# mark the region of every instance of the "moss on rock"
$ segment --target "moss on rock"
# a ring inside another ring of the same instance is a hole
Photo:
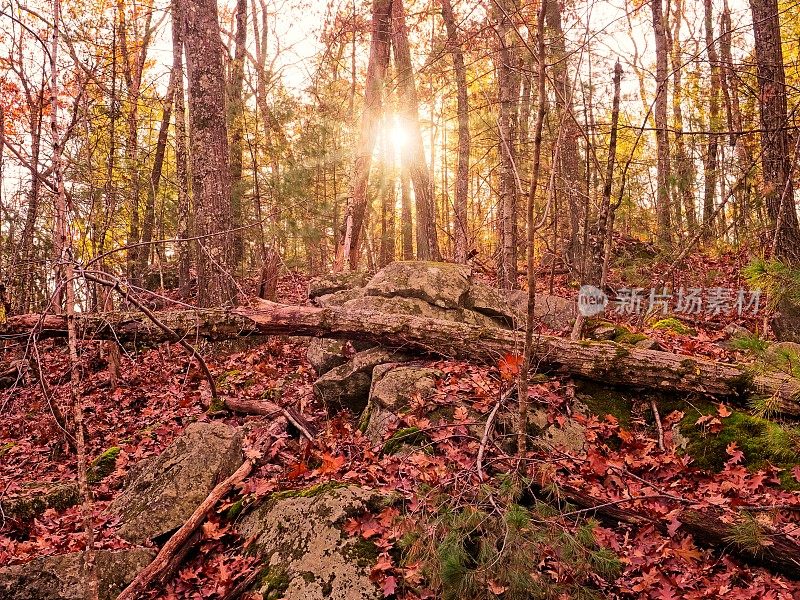
[[[661,330],[668,330],[678,334],[694,336],[697,332],[695,330],[676,318],[672,317],[661,319],[655,322],[651,325],[652,329]]]
[[[419,427],[414,426],[403,428],[398,430],[384,443],[383,450],[384,454],[396,454],[404,445],[415,446],[423,444],[428,438],[421,431]]]
[[[121,451],[120,446],[111,446],[92,461],[87,472],[87,476],[89,483],[97,483],[113,472],[116,466],[116,461]]]

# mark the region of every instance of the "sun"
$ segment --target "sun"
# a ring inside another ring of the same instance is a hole
[[[400,151],[405,148],[409,141],[409,136],[406,128],[404,128],[398,115],[393,115],[388,121],[388,139],[395,151]]]

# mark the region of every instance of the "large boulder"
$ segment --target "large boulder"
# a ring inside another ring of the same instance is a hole
[[[518,290],[502,290],[491,287],[479,282],[473,282],[464,300],[465,306],[475,311],[499,321],[507,326],[517,328],[524,327],[527,317],[528,295],[526,291]],[[577,314],[577,301],[553,295],[537,293],[534,314],[537,320],[551,329],[562,331],[571,329]]]
[[[273,500],[242,519],[238,529],[243,539],[253,539],[251,549],[260,556],[265,567],[254,590],[266,598],[282,598],[286,600],[376,600],[382,596],[369,578],[371,568],[379,552],[372,542],[348,536],[342,529],[346,521],[361,514],[381,499],[376,492],[357,487],[347,486],[337,487],[323,486],[318,488]]]
[[[319,296],[314,298],[314,303],[323,308],[332,307],[337,307],[341,306],[347,301],[362,297],[366,294],[364,288],[352,288],[331,293]]]
[[[109,510],[120,517],[122,525],[118,533],[122,538],[137,544],[160,538],[170,534],[184,523],[218,483],[233,473],[242,463],[242,436],[239,430],[220,422],[193,423],[157,457],[147,464],[129,486],[112,504]]]
[[[436,391],[436,382],[444,374],[436,369],[410,365],[385,364],[374,368],[373,377],[368,404],[362,419],[365,424],[364,433],[375,445],[384,441],[388,432],[393,431],[415,397],[428,398]]]
[[[307,359],[318,375],[322,375],[335,368],[347,362],[348,358],[345,354],[348,341],[323,338],[313,338],[309,344],[307,351]]]
[[[35,559],[27,563],[0,568],[0,597],[4,600],[84,600],[85,577],[83,573],[83,552],[76,552],[62,555],[51,556]],[[156,555],[154,550],[142,548],[120,550],[100,550],[95,553],[98,579],[100,600],[114,600],[136,575],[150,563]]]
[[[342,305],[342,309],[353,310],[374,311],[383,313],[407,315],[444,320],[454,321],[467,324],[488,327],[497,327],[498,323],[482,314],[461,308],[443,308],[420,299],[411,297],[394,297],[364,296],[346,302]]]
[[[369,279],[369,275],[365,272],[356,271],[352,272],[334,273],[314,278],[309,282],[309,288],[308,297],[312,299],[344,290],[363,287]]]
[[[314,391],[318,398],[333,412],[346,408],[357,414],[365,408],[369,394],[372,378],[373,369],[380,364],[405,361],[411,359],[406,353],[376,347],[356,354],[350,361],[327,372],[314,383]]]
[[[365,289],[367,295],[390,297],[416,298],[443,308],[457,308],[463,306],[463,300],[470,286],[470,269],[463,265],[448,263],[416,261],[393,262],[380,271],[370,280]]]

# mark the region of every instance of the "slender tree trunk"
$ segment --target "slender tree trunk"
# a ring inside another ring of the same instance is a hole
[[[469,120],[469,111],[466,76],[466,71],[463,54],[461,50],[456,24],[450,0],[441,0],[442,14],[447,31],[449,50],[452,56],[457,90],[458,146],[458,158],[455,187],[454,204],[454,257],[456,262],[462,263],[466,261],[469,245],[467,210],[469,186],[470,139]]]
[[[139,271],[142,275],[147,271],[153,251],[149,244],[152,242],[155,222],[155,203],[161,179],[174,98],[175,92],[175,70],[171,74],[165,98],[162,118],[157,139],[154,160],[149,181],[143,216],[141,242],[148,245],[141,247],[139,254]]]
[[[546,24],[552,35],[550,46],[553,64],[552,69],[558,120],[562,127],[556,171],[556,194],[561,196],[562,200],[557,203],[566,210],[566,218],[562,220],[565,232],[559,234],[564,240],[564,247],[560,249],[564,262],[577,271],[581,263],[582,247],[581,225],[584,218],[583,211],[585,200],[581,187],[585,177],[583,162],[580,158],[578,141],[580,134],[573,114],[572,85],[562,21],[561,2],[552,1],[547,4]]]
[[[720,67],[713,27],[713,13],[712,0],[704,0],[704,19],[706,50],[710,66],[709,113],[709,131],[707,153],[705,163],[705,179],[703,224],[706,239],[713,239],[716,233],[712,219],[714,214],[718,175],[718,137],[715,133],[719,128]]]
[[[516,129],[514,121],[515,105],[518,99],[518,86],[514,86],[516,79],[514,73],[516,65],[516,34],[512,30],[514,26],[511,16],[513,9],[512,2],[504,0],[494,3],[497,41],[496,62],[499,108],[498,117],[499,190],[498,215],[498,236],[499,240],[498,281],[502,288],[510,289],[516,286],[517,268],[517,208],[518,190],[515,160],[516,156]]]
[[[380,190],[381,212],[380,226],[381,230],[378,266],[383,267],[395,260],[395,240],[396,236],[395,227],[395,169],[394,150],[391,146],[388,136],[384,136],[382,152],[383,157],[381,169],[381,183]]]
[[[346,211],[341,242],[337,251],[336,270],[356,268],[359,260],[360,241],[367,207],[367,187],[373,152],[376,142],[382,109],[382,96],[386,70],[388,66],[390,47],[390,13],[392,0],[373,0],[372,17],[371,46],[366,79],[365,96],[359,139],[356,149],[351,188]]]
[[[656,75],[657,89],[654,112],[656,129],[657,155],[657,185],[656,202],[657,224],[657,237],[660,244],[665,247],[669,247],[672,243],[672,229],[671,206],[669,194],[670,176],[670,161],[667,114],[668,92],[668,75],[666,37],[663,14],[663,0],[650,0],[651,4],[653,28],[655,37],[656,61]]]
[[[413,184],[419,235],[417,241],[417,259],[441,261],[436,223],[435,202],[433,192],[433,182],[424,151],[424,147],[419,122],[418,103],[404,8],[402,0],[391,0],[391,38],[393,53],[397,71],[398,104],[400,125],[410,137],[401,150],[402,163],[407,167]]]
[[[184,297],[188,294],[190,282],[190,247],[186,241],[189,237],[189,217],[190,211],[185,103],[184,96],[183,33],[183,0],[172,0],[172,34],[173,68],[175,84],[174,95],[175,143],[178,226],[177,237],[178,241],[179,287]]]
[[[29,118],[31,129],[31,140],[30,167],[29,172],[31,180],[27,196],[28,197],[27,210],[19,248],[19,262],[18,269],[19,277],[15,284],[15,290],[19,296],[17,307],[17,312],[26,312],[30,310],[33,291],[33,286],[29,284],[33,279],[32,275],[35,269],[32,262],[33,254],[33,245],[36,222],[38,216],[41,185],[38,172],[37,173],[41,144],[42,115],[44,86],[41,87],[38,96],[38,102],[36,107],[31,106]]]
[[[223,50],[219,26],[216,0],[185,0],[183,7],[185,11],[184,42],[188,75],[190,132],[192,148],[192,178],[196,230],[200,236],[198,256],[198,301],[201,306],[211,306],[235,302],[236,288],[232,278],[235,262],[234,246],[230,230],[232,222],[228,140],[225,116],[225,84],[222,57]]]
[[[247,0],[237,0],[236,15],[235,51],[228,88],[228,105],[227,122],[230,134],[230,163],[232,227],[239,230],[232,233],[234,248],[235,264],[239,265],[244,257],[244,232],[240,229],[243,224],[243,199],[244,193],[243,168],[244,103],[243,98],[244,68],[247,40]]]
[[[408,170],[405,166],[401,166],[400,172],[401,186],[401,232],[402,252],[403,260],[414,260],[413,236],[414,229],[413,222],[411,199],[411,187],[410,176]]]
[[[793,188],[790,183],[791,169],[791,159],[788,141],[787,101],[778,4],[777,0],[750,0],[753,22],[756,54],[761,128],[762,172],[764,194],[768,215],[776,231],[776,257],[796,266],[800,264],[800,227],[795,206]]]
[[[673,87],[672,102],[673,127],[675,131],[674,146],[674,154],[676,171],[675,176],[675,195],[672,201],[675,206],[682,206],[686,221],[687,232],[692,236],[697,227],[697,217],[693,187],[693,162],[687,154],[683,131],[683,112],[682,108],[683,94],[683,69],[681,27],[684,16],[684,0],[675,0],[672,27],[666,26],[667,43],[671,62]]]

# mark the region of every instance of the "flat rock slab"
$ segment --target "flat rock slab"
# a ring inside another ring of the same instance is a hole
[[[345,353],[348,342],[345,340],[341,340],[322,338],[315,338],[310,341],[307,351],[307,359],[314,369],[317,375],[322,375],[335,368],[345,363],[349,360]]]
[[[218,483],[233,473],[242,463],[242,435],[237,429],[220,422],[193,423],[158,456],[146,465],[127,489],[112,504],[108,510],[120,516],[122,525],[118,533],[122,538],[137,544],[156,539],[171,533],[182,525]]]
[[[445,320],[486,327],[499,327],[499,323],[488,316],[469,310],[461,308],[443,308],[420,299],[411,297],[396,297],[365,296],[346,301],[341,308],[360,311],[369,310],[389,314],[398,314]]]
[[[330,489],[321,488],[318,493],[309,493],[273,500],[242,519],[238,530],[243,539],[252,540],[251,549],[260,556],[266,568],[254,589],[266,598],[282,598],[286,600],[376,600],[382,596],[368,577],[378,552],[371,542],[348,536],[342,529],[348,519],[361,515],[371,504],[380,500],[380,495],[373,491],[353,486],[343,486]]]
[[[399,261],[390,264],[376,274],[366,286],[366,294],[374,296],[416,298],[443,308],[456,308],[464,306],[462,301],[470,287],[470,272],[468,267],[450,263],[415,261]]]
[[[0,597],[4,600],[84,600],[83,552],[44,557],[23,564],[0,568]],[[98,576],[100,600],[114,600],[136,575],[150,563],[156,555],[154,550],[142,548],[121,550],[101,550],[96,552],[96,564]]]
[[[348,289],[364,287],[369,279],[369,275],[364,272],[357,272],[334,273],[314,278],[309,283],[308,297],[311,299]]]
[[[61,511],[78,504],[80,497],[77,483],[66,481],[64,482],[33,482],[22,484],[20,490],[1,500],[0,505],[6,518],[19,523],[28,522],[42,514],[46,509],[51,508],[57,511]]]

